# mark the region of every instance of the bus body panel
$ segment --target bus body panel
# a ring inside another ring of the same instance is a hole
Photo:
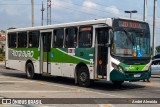
[[[36,73],[40,73],[39,66],[40,66],[39,63],[40,65],[39,58],[39,52],[38,48],[8,48],[8,52],[9,51],[7,58],[8,56],[8,61],[6,61],[6,67],[15,69],[23,71],[25,71],[26,63],[28,60],[31,60],[33,64],[35,72]]]
[[[90,78],[93,79],[94,79],[93,72],[94,68],[93,70],[94,58],[94,48],[87,48],[89,49],[83,48],[52,48],[50,53],[51,69],[51,75],[63,76],[68,77],[74,77],[75,69],[78,64],[82,63],[86,64],[87,68],[88,67],[90,74]]]
[[[146,79],[150,77],[150,72],[151,74],[150,67],[151,62],[147,63],[149,64],[137,65],[128,65],[121,62],[112,57],[111,58],[111,63],[113,64],[114,61],[114,65],[115,64],[121,68],[121,70],[114,69],[112,65],[111,67],[110,80],[113,81],[123,80],[124,81],[136,81]]]
[[[76,64],[70,63],[60,63],[61,73],[61,75],[65,77],[69,77],[74,78],[74,75]]]
[[[6,67],[18,70],[23,71],[25,71],[25,65],[26,61],[22,60],[8,60],[6,64]]]
[[[56,76],[63,76],[61,75],[62,73],[61,72],[60,63],[51,63],[51,75]]]

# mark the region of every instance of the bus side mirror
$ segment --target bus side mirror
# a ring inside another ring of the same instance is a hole
[[[105,47],[110,47],[111,45],[111,43],[107,43],[106,42]]]
[[[110,40],[114,40],[113,39],[114,34],[113,36],[113,30],[111,28],[109,32]]]
[[[110,47],[113,42],[114,34],[112,29],[109,29],[109,39],[110,37],[109,42]]]

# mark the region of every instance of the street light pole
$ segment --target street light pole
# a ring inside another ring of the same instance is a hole
[[[44,10],[43,4],[43,0],[42,2],[42,10],[41,8],[42,14],[42,20],[41,24],[43,27],[43,13],[45,9]]]
[[[47,0],[47,25],[49,25],[50,24],[51,26],[51,0]]]
[[[132,13],[137,13],[137,11],[135,10],[131,11],[125,11],[125,13],[129,13],[130,14],[130,18],[132,18]]]
[[[34,0],[31,0],[32,10],[32,27],[34,27]]]
[[[147,0],[144,0],[144,8],[143,17],[143,21],[145,21],[146,23],[147,13]]]
[[[130,14],[130,20],[132,16],[132,15],[131,11]]]
[[[153,40],[152,44],[153,42],[152,48],[153,56],[155,56],[155,39],[156,39],[155,35],[156,29],[155,30],[156,26],[156,12],[157,4],[157,0],[154,0],[154,8],[153,21]]]

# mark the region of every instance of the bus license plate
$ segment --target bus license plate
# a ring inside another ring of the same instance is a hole
[[[142,75],[140,74],[134,74],[134,77],[140,77]]]

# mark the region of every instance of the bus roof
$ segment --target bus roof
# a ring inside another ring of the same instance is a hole
[[[123,18],[119,17],[121,18],[116,18],[114,19],[119,19],[128,20],[135,21],[147,23],[145,21],[136,19],[130,18]]]
[[[32,27],[20,28],[14,29],[10,29],[6,31],[9,32],[14,32],[21,31],[25,31],[28,30],[26,31],[39,30],[48,29],[64,27],[77,26],[86,25],[101,24],[103,23],[109,25],[107,26],[112,26],[112,21],[115,19],[130,20],[144,22],[142,21],[133,19],[123,18],[107,18],[105,19],[98,19],[85,21],[75,22],[65,23],[50,25],[40,26]]]

